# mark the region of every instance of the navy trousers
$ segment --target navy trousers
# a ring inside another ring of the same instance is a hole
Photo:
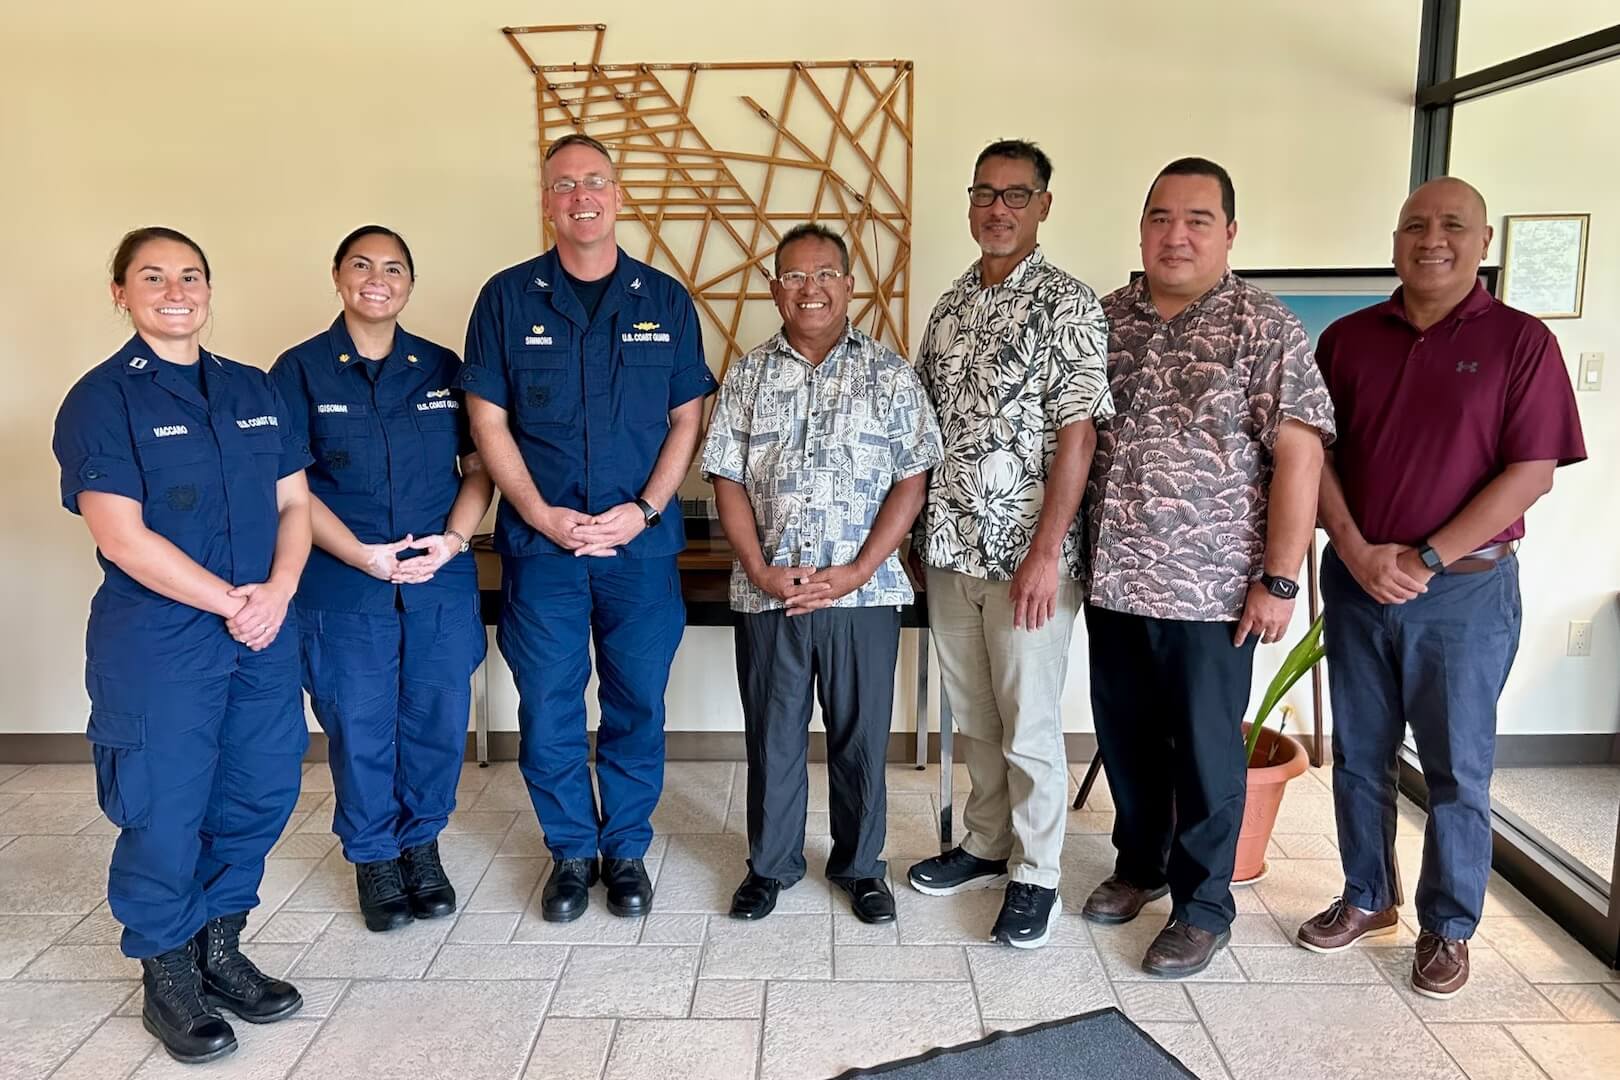
[[[1329,682],[1333,712],[1334,796],[1346,901],[1364,909],[1382,910],[1396,903],[1394,856],[1397,754],[1406,729],[1410,726],[1430,796],[1422,864],[1415,899],[1420,927],[1450,939],[1471,938],[1481,915],[1492,852],[1489,786],[1493,768],[1497,704],[1518,647],[1521,615],[1517,560],[1509,555],[1488,572],[1433,576],[1425,593],[1400,605],[1382,605],[1365,594],[1330,547],[1321,569]]]
[[[620,555],[605,558],[547,554],[503,559],[504,612],[496,637],[519,691],[520,767],[552,858],[643,858],[652,840],[651,816],[661,794],[664,769],[664,695],[674,654],[684,631],[685,611],[675,557],[633,558]],[[600,714],[596,745],[596,796],[592,786],[584,695],[592,670],[590,645],[595,644]]]
[[[336,799],[333,828],[350,863],[394,860],[402,850],[428,843],[439,835],[452,812],[466,744],[470,703],[470,676],[486,654],[485,634],[474,595],[461,602],[375,614],[298,609],[304,680],[318,721],[327,735]]]
[[[186,943],[209,918],[251,911],[257,904],[265,857],[280,835],[297,800],[308,739],[298,681],[298,650],[295,635],[286,627],[270,647],[256,654],[242,648],[236,671],[195,680],[113,678],[91,668],[86,679],[92,707],[87,735],[93,746],[99,802],[109,819],[121,828],[109,868],[108,895],[111,912],[124,927],[121,951],[133,958],[153,957]]]

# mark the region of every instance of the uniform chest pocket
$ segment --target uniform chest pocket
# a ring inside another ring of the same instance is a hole
[[[512,403],[521,426],[569,425],[576,423],[582,402],[575,380],[570,356],[564,349],[514,349],[508,354],[513,386]]]
[[[674,357],[673,346],[632,345],[625,347],[621,355],[623,378],[623,407],[626,420],[632,423],[667,423],[669,408],[670,380]]]
[[[162,436],[136,446],[147,493],[145,503],[149,525],[172,519],[177,524],[187,520],[216,493],[220,475],[218,450],[207,434],[197,433]]]
[[[413,421],[423,443],[428,466],[435,470],[447,467],[453,468],[460,451],[462,423],[461,402],[450,398],[415,403],[413,407]]]
[[[312,490],[346,493],[370,492],[373,488],[377,442],[368,408],[358,404],[344,404],[338,412],[336,404],[327,406],[330,411],[318,411],[323,407],[318,405],[310,417],[310,450],[315,462],[310,471]]]

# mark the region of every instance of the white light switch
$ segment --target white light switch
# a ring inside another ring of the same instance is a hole
[[[1582,391],[1595,391],[1601,389],[1604,358],[1604,353],[1600,352],[1581,353],[1576,389]]]

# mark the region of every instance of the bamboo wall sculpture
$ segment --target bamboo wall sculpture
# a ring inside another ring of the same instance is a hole
[[[819,221],[841,232],[849,246],[856,289],[850,312],[853,322],[903,355],[908,351],[912,196],[913,64],[904,60],[604,63],[605,25],[505,27],[503,33],[534,76],[540,150],[571,131],[587,133],[612,149],[624,201],[619,240],[626,249],[682,281],[723,349],[719,373],[754,343],[744,332],[747,313],[755,323],[773,314],[768,286],[776,239],[798,222]],[[747,149],[706,136],[701,116],[730,136],[758,134]],[[713,83],[753,90],[733,97],[705,94],[703,86]],[[552,55],[588,48],[588,59],[543,63]],[[772,110],[755,99],[771,88],[780,92]],[[644,251],[635,243],[634,226],[644,231]],[[749,113],[759,124],[744,126]]]

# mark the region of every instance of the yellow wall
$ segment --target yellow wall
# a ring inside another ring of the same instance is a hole
[[[1035,137],[1056,159],[1055,207],[1043,235],[1050,256],[1103,290],[1119,285],[1135,264],[1135,224],[1144,188],[1159,165],[1177,155],[1201,152],[1227,164],[1238,182],[1241,230],[1235,262],[1252,266],[1380,265],[1387,259],[1390,224],[1407,185],[1418,5],[1407,0],[1360,0],[1351,6],[1259,0],[1234,5],[1032,1],[1003,9],[977,2],[830,2],[805,8],[714,0],[676,5],[402,0],[379,6],[293,0],[255,7],[185,0],[152,6],[89,0],[69,5],[7,5],[0,19],[0,151],[5,230],[0,458],[13,478],[0,553],[9,569],[0,669],[8,694],[0,731],[70,731],[83,727],[82,644],[86,606],[97,579],[85,528],[59,508],[48,436],[54,411],[71,382],[126,337],[106,296],[109,251],[125,228],[159,221],[195,234],[217,269],[212,349],[261,366],[329,320],[334,309],[326,270],[334,242],[353,224],[376,219],[402,230],[414,245],[421,276],[406,322],[414,331],[458,346],[474,292],[491,272],[532,252],[537,236],[532,82],[496,29],[512,23],[603,21],[611,26],[607,59],[914,58],[918,78],[914,338],[935,296],[976,254],[965,229],[963,195],[973,153],[992,137]],[[736,721],[724,631],[691,634],[673,678],[671,728],[722,727]],[[1089,728],[1083,647],[1078,643],[1066,710],[1070,727]],[[497,704],[510,717],[509,690],[500,678]]]

